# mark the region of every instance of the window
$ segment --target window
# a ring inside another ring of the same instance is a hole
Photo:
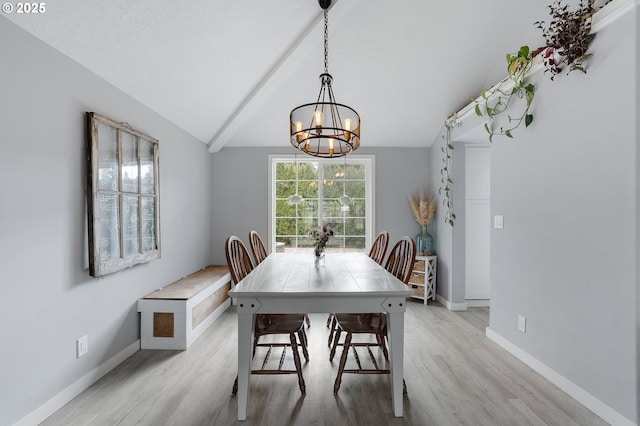
[[[156,259],[160,257],[158,169],[158,141],[125,125],[89,111],[87,115],[88,182],[88,198],[89,271],[91,276],[101,276]]]
[[[336,251],[363,251],[371,244],[373,231],[373,174],[374,160],[373,156],[360,156],[350,155],[339,159],[322,159],[306,157],[278,156],[270,156],[271,184],[270,204],[271,218],[269,231],[271,250],[282,251],[311,251],[312,241],[308,236],[309,231],[315,229],[320,225],[326,225],[334,229],[334,237],[329,240],[326,248]],[[345,194],[351,198],[350,204],[344,209],[339,200]],[[297,193],[304,200],[296,205],[289,203],[290,198]]]

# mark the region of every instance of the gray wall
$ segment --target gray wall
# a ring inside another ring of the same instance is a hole
[[[10,425],[40,406],[84,375],[139,339],[139,322],[136,304],[137,298],[211,263],[211,202],[209,158],[205,145],[69,59],[21,30],[5,18],[0,17],[0,337],[0,425]],[[87,268],[84,111],[95,111],[126,123],[160,140],[160,170],[162,259],[98,279],[90,278]],[[89,335],[89,353],[80,359],[75,357],[75,340],[82,335]]]
[[[535,122],[527,129],[520,129],[513,140],[496,139],[491,149],[491,180],[492,214],[504,215],[504,230],[491,230],[492,279],[490,328],[495,332],[632,421],[638,422],[637,284],[638,256],[638,139],[637,130],[638,108],[635,82],[638,76],[635,13],[627,14],[598,34],[592,46],[594,55],[588,66],[588,74],[560,74],[553,83],[542,73],[536,76]],[[527,318],[526,334],[517,331],[517,318],[520,313]]]
[[[214,184],[212,190],[214,202],[213,209],[214,224],[212,234],[214,262],[225,262],[224,243],[229,235],[236,234],[246,242],[249,231],[255,228],[266,240],[268,229],[268,199],[269,183],[267,178],[269,163],[268,154],[292,154],[296,152],[284,141],[283,147],[271,148],[224,148],[211,156],[212,178]],[[408,195],[421,189],[427,194],[431,187],[430,178],[430,148],[389,148],[367,149],[363,147],[351,155],[366,154],[375,154],[375,233],[386,229],[390,234],[390,244],[394,244],[396,240],[405,235],[414,236],[421,232],[421,227],[413,218],[408,199]]]

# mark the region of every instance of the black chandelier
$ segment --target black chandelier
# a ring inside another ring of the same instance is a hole
[[[303,152],[313,156],[327,158],[344,156],[360,147],[360,118],[358,113],[351,107],[336,102],[332,88],[332,77],[328,71],[328,9],[331,4],[331,0],[319,0],[320,7],[324,10],[324,71],[320,76],[321,88],[316,102],[301,105],[293,109],[290,114],[290,141],[293,146]]]

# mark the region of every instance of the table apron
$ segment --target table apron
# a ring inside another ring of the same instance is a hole
[[[327,296],[275,297],[260,297],[256,298],[246,297],[236,298],[237,312],[241,314],[254,313],[356,313],[379,312],[406,312],[406,298],[397,296],[392,297],[376,296],[364,296],[357,298],[343,298]]]

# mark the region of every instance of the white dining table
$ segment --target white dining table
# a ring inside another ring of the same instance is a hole
[[[312,253],[272,253],[229,292],[237,306],[238,328],[238,420],[246,420],[249,395],[249,383],[255,314],[260,313],[349,313],[386,312],[387,316],[393,411],[396,417],[403,417],[404,313],[406,309],[406,298],[412,293],[405,284],[372,260],[365,253],[326,253],[325,266],[315,267]]]

